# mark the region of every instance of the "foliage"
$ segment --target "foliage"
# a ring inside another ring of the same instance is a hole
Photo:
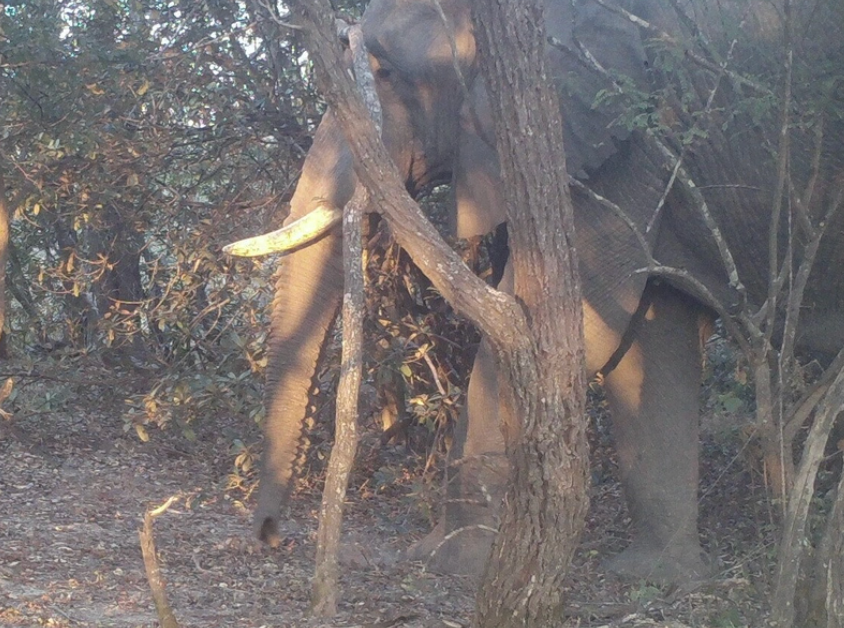
[[[740,352],[725,336],[725,332],[719,327],[716,334],[708,341],[705,366],[703,398],[718,412],[726,412],[732,414],[751,413],[754,409],[754,394],[752,383],[748,378],[748,367]]]
[[[4,4],[0,16],[0,115],[0,167],[14,213],[7,285],[11,299],[8,323],[13,355],[37,350],[68,355],[93,355],[110,366],[156,374],[157,382],[130,400],[127,426],[176,422],[184,426],[203,413],[222,411],[260,417],[256,375],[262,372],[266,308],[270,297],[273,262],[257,267],[252,262],[232,262],[221,257],[220,246],[280,222],[321,107],[311,88],[309,70],[296,37],[282,29],[263,4],[217,1],[210,3],[37,0]]]
[[[310,67],[296,32],[281,26],[286,16],[259,2],[213,2],[35,0],[4,4],[0,16],[0,88],[6,96],[0,104],[0,167],[14,214],[7,285],[10,299],[7,323],[13,356],[42,351],[69,360],[89,355],[116,369],[143,372],[150,385],[127,397],[126,427],[146,439],[149,426],[178,425],[189,439],[193,433],[192,422],[204,415],[226,414],[262,420],[260,390],[274,260],[262,264],[224,259],[219,248],[236,239],[266,230],[280,222],[323,105],[312,88]],[[444,392],[410,393],[408,405],[430,430],[453,414],[460,388],[448,381],[458,369],[432,348],[441,331],[428,307],[437,300],[418,275],[407,277],[408,263],[392,244],[371,257],[373,379],[397,376],[412,389],[439,381]],[[337,7],[353,17],[361,14],[364,2],[352,1]],[[406,290],[403,297],[386,296],[397,289]]]
[[[369,343],[374,348],[371,358],[372,379],[386,385],[400,377],[400,387],[407,391],[407,408],[421,425],[432,431],[447,424],[454,417],[461,400],[472,345],[477,343],[478,336],[467,323],[455,315],[442,298],[392,240],[386,249],[370,256],[368,266],[370,282],[368,305],[370,310]]]

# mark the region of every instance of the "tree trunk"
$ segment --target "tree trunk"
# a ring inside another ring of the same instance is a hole
[[[573,248],[574,216],[567,186],[561,122],[557,97],[544,65],[545,39],[542,7],[533,0],[510,1],[474,0],[472,6],[482,71],[488,83],[505,191],[516,296],[528,309],[532,343],[526,354],[503,360],[508,365],[507,382],[501,387],[504,419],[512,407],[512,425],[504,428],[511,474],[499,532],[478,595],[475,626],[486,628],[510,626],[559,626],[562,612],[562,582],[578,542],[588,506],[587,488],[588,458],[584,413],[585,393],[581,295]]]
[[[335,615],[338,595],[338,565],[337,558],[345,497],[357,447],[357,420],[360,386],[363,373],[363,327],[366,309],[363,261],[363,216],[370,196],[363,186],[358,185],[353,197],[344,209],[343,228],[344,254],[344,297],[342,309],[343,343],[340,380],[337,393],[335,443],[331,453],[321,505],[317,544],[317,558],[312,590],[313,611],[316,616],[331,617]],[[354,68],[359,87],[367,99],[371,115],[380,131],[381,112],[360,27],[356,26],[349,31],[350,46],[354,56]]]
[[[342,308],[343,344],[340,379],[337,392],[335,440],[329,461],[320,509],[315,572],[312,587],[312,610],[316,617],[333,617],[336,613],[338,594],[338,551],[346,493],[358,445],[357,420],[360,387],[363,371],[363,324],[365,313],[365,289],[362,262],[362,217],[367,199],[365,191],[361,186],[344,211],[343,231],[344,247],[344,299]]]
[[[382,209],[401,246],[455,309],[475,322],[487,336],[498,357],[504,409],[502,424],[511,461],[511,481],[500,533],[480,596],[476,626],[559,626],[562,582],[586,515],[587,450],[584,418],[585,390],[581,297],[574,257],[574,218],[566,181],[561,124],[556,94],[544,68],[544,36],[542,10],[527,0],[508,2],[506,7],[477,7],[483,25],[490,26],[491,37],[482,26],[481,51],[497,51],[486,56],[508,207],[516,295],[498,293],[472,274],[455,252],[448,247],[408,194],[343,66],[340,47],[332,35],[332,11],[325,0],[291,3],[309,29],[310,47],[321,88],[345,134],[355,161],[355,174],[371,193],[373,205]],[[502,52],[501,37],[510,39]]]
[[[826,567],[825,608],[827,619],[827,628],[844,628],[844,475],[842,475],[837,490],[837,494],[832,511],[828,516],[827,525],[824,540],[821,546],[827,550],[827,554],[822,558]]]
[[[841,368],[817,408],[812,426],[809,431],[793,488],[789,497],[778,559],[776,580],[771,613],[772,624],[778,628],[793,628],[795,615],[794,600],[808,526],[808,519],[817,473],[824,456],[825,447],[835,420],[844,406],[844,368]],[[840,562],[833,559],[830,586],[840,587]],[[833,527],[833,532],[827,531],[830,541],[829,545],[834,546],[841,543],[840,532]],[[832,513],[831,526],[840,515]]]
[[[10,238],[10,214],[12,210],[6,191],[5,176],[0,171],[0,359],[8,358],[6,327],[7,298],[6,291],[6,279],[8,255]]]

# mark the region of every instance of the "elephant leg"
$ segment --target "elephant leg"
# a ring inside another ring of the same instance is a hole
[[[426,561],[427,567],[431,572],[465,575],[479,575],[486,564],[494,537],[498,528],[498,517],[508,481],[509,469],[502,430],[502,413],[509,410],[500,402],[497,365],[489,342],[484,337],[476,354],[467,390],[466,406],[455,428],[453,443],[449,456],[451,462],[447,474],[446,500],[440,520],[434,530],[410,551],[410,557]],[[513,280],[511,264],[501,264],[499,289],[512,292]],[[506,254],[502,254],[501,263],[506,259]]]
[[[709,314],[688,297],[667,286],[649,284],[644,298],[650,298],[650,305],[639,325],[634,341],[616,368],[605,377],[605,387],[612,416],[614,437],[618,454],[621,478],[633,523],[633,540],[629,548],[608,562],[609,569],[620,574],[660,582],[680,582],[701,579],[710,573],[699,542],[697,526],[698,508],[698,431],[699,411],[698,400],[702,366],[701,352],[703,325],[712,322]]]
[[[461,418],[455,428],[454,442],[450,454],[451,465],[448,471],[446,501],[440,521],[428,537],[411,549],[410,557],[426,561],[427,570],[437,573],[476,575],[481,573],[487,560],[498,525],[498,515],[508,476],[508,467],[499,420],[500,414],[496,365],[488,342],[483,340],[476,356],[467,391],[467,405]]]

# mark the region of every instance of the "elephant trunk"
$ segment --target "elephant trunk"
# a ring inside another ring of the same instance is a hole
[[[282,507],[288,500],[306,449],[305,425],[310,411],[314,377],[324,340],[341,302],[343,288],[342,239],[335,228],[315,243],[284,258],[277,274],[276,292],[272,309],[264,403],[266,412],[265,425],[265,448],[263,456],[257,507],[254,517],[255,531],[260,539],[274,546],[278,544],[278,519]],[[343,207],[352,195],[355,183],[349,151],[334,117],[328,111],[317,131],[291,204],[291,212],[285,224],[291,224],[318,206]]]
[[[273,304],[268,355],[268,368],[264,397],[266,413],[265,444],[255,520],[255,531],[259,538],[273,546],[278,544],[278,517],[282,506],[287,502],[304,455],[307,441],[304,431],[317,364],[326,334],[335,316],[341,300],[343,283],[341,237],[333,234],[310,247],[294,254],[284,261],[277,275],[276,295]]]

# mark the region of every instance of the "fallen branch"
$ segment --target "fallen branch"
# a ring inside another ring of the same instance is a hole
[[[154,601],[161,628],[181,628],[168,602],[164,583],[161,577],[154,541],[152,523],[154,519],[168,510],[182,496],[174,495],[161,505],[145,512],[143,526],[139,533],[140,544],[146,573]]]

